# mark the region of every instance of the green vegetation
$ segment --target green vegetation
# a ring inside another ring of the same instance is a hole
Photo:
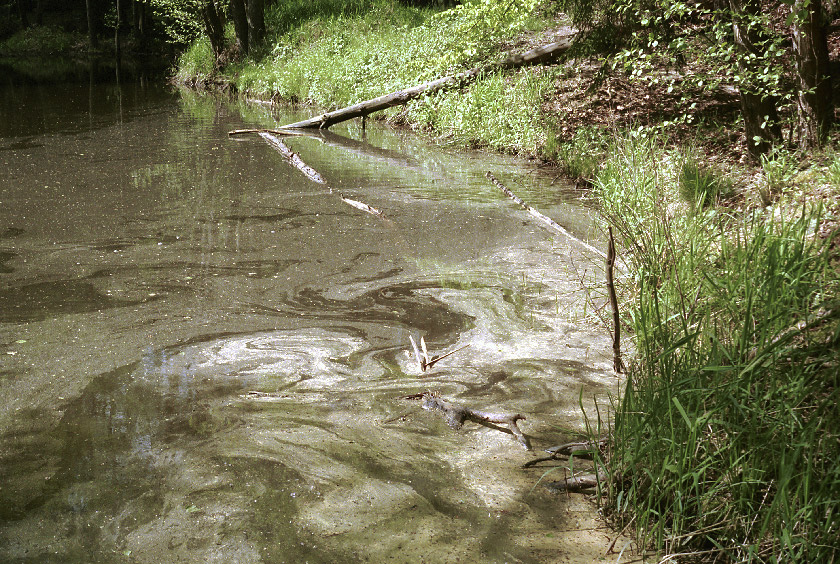
[[[624,319],[632,331],[636,351],[622,395],[615,399],[611,447],[604,461],[618,477],[604,492],[604,504],[619,529],[630,523],[640,546],[668,555],[684,553],[707,561],[830,562],[837,558],[840,521],[840,412],[835,408],[840,397],[840,300],[836,250],[815,234],[823,219],[821,206],[788,204],[738,213],[726,208],[696,206],[729,189],[729,182],[677,149],[669,149],[658,134],[640,130],[613,136],[605,152],[605,162],[593,179],[594,191],[625,252],[627,272],[623,285]]]
[[[196,41],[179,59],[176,79],[187,84],[202,84],[218,78],[232,82],[243,95],[311,104],[327,109],[341,107],[470,68],[501,56],[499,44],[528,29],[545,27],[550,12],[536,10],[530,1],[504,6],[489,0],[475,0],[444,11],[408,6],[387,0],[374,0],[343,3],[332,0],[276,3],[266,10],[267,36],[261,48],[253,51],[251,57],[219,67],[215,52],[207,40]],[[533,108],[537,108],[553,86],[557,70],[529,69],[515,73],[482,77],[465,91],[441,93],[384,113],[384,118],[435,132],[442,140],[509,151],[535,154],[546,139],[551,120],[535,118]],[[228,44],[233,44],[233,32],[228,26]]]
[[[18,31],[0,43],[0,56],[17,56],[35,53],[40,54],[65,54],[81,45],[85,45],[85,38],[82,34],[66,31],[59,27],[47,26],[33,27]]]

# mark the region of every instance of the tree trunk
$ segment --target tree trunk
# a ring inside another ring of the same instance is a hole
[[[120,40],[121,9],[121,0],[115,0],[116,6],[115,38],[115,57],[118,63],[121,57]]]
[[[25,0],[17,0],[17,5],[19,17],[20,19],[21,27],[25,29],[29,27],[28,10],[28,5],[24,4]]]
[[[764,53],[756,46],[761,44],[763,37],[756,23],[761,10],[760,0],[729,0],[735,44],[738,56],[738,65],[743,78],[740,87],[741,108],[745,126],[747,147],[751,155],[756,158],[767,153],[782,136],[777,110],[777,98],[762,91],[763,89],[752,80],[752,76],[757,74],[764,64]]]
[[[799,146],[803,149],[810,149],[820,146],[825,140],[832,124],[834,110],[827,43],[822,11],[821,0],[796,0],[793,7],[794,19],[792,30],[793,44],[800,86],[798,97],[799,122],[798,127]]]
[[[265,33],[264,8],[264,0],[247,0],[246,6],[249,31],[249,47],[253,48],[261,42]]]
[[[93,11],[92,0],[86,0],[85,4],[86,6],[86,11],[88,31],[89,41],[89,48],[92,49],[96,46],[96,38],[94,16]]]
[[[223,14],[218,10],[214,0],[206,0],[201,10],[201,14],[205,25],[205,29],[216,59],[218,61],[224,49],[224,27]]]
[[[243,55],[249,53],[249,28],[247,14],[245,4],[245,0],[231,0],[231,15],[233,20],[238,50]]]

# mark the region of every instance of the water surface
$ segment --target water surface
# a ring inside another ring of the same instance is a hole
[[[575,194],[521,159],[438,148],[405,131],[348,123],[320,136],[290,138],[285,141],[328,180],[326,186],[309,181],[258,136],[228,138],[228,130],[293,121],[301,115],[273,115],[262,107],[182,93],[149,82],[116,83],[4,84],[0,136],[0,493],[0,559],[4,562],[523,562],[590,561],[606,540],[583,531],[593,512],[584,503],[534,488],[544,469],[520,469],[541,448],[562,442],[582,426],[579,403],[615,390],[604,331],[595,323],[584,291],[601,261],[536,223],[483,178],[487,170],[578,236],[598,244],[592,216]],[[458,431],[405,396],[429,390],[475,409],[524,414],[521,426],[536,450],[529,453],[507,432],[469,423]],[[469,345],[423,374],[409,355],[409,335],[422,336],[434,353]],[[341,195],[382,209],[384,219],[347,205]]]

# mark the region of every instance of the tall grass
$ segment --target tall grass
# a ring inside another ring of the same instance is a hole
[[[820,209],[764,210],[735,216],[707,208],[677,204],[685,177],[685,155],[667,149],[655,135],[625,135],[613,140],[606,163],[593,181],[606,217],[620,235],[631,275],[625,282],[626,318],[634,333],[636,352],[622,396],[616,400],[612,448],[607,463],[620,479],[611,485],[607,507],[619,525],[632,524],[640,545],[666,555],[687,554],[717,562],[835,562],[840,556],[840,393],[838,272],[827,243],[815,236]]]

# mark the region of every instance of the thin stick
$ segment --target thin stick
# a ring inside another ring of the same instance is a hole
[[[584,247],[588,250],[605,258],[607,257],[602,251],[575,237],[569,232],[550,218],[544,215],[526,203],[503,184],[495,178],[493,174],[488,171],[485,176],[498,188],[510,198],[543,223]]]
[[[614,283],[613,272],[616,254],[612,229],[611,225],[608,230],[609,234],[608,251],[606,258],[606,284],[613,312],[613,325],[614,323],[613,333],[614,369],[616,373],[624,373],[624,366],[621,357],[620,336],[620,318],[617,298]]]

